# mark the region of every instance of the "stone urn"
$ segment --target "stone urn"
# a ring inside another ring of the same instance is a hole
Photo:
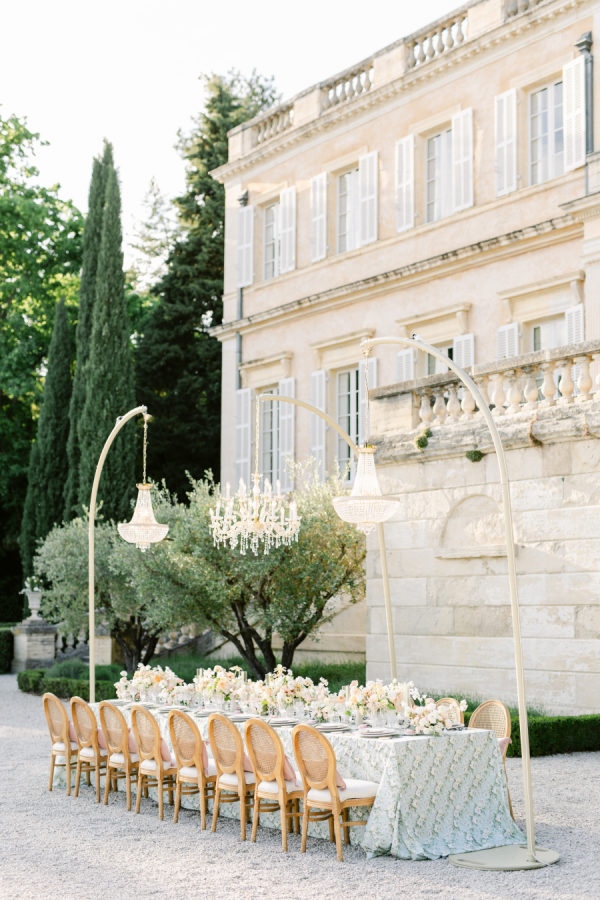
[[[14,637],[14,656],[11,668],[11,672],[19,672],[25,669],[42,668],[48,667],[53,663],[55,656],[55,643],[57,627],[46,622],[39,614],[39,610],[42,597],[42,591],[27,584],[20,592],[26,595],[30,611],[30,616],[19,624],[11,629]]]

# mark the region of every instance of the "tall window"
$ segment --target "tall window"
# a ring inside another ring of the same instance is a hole
[[[338,181],[337,251],[341,253],[354,249],[358,246],[357,233],[357,226],[358,176],[358,167],[339,176]]]
[[[260,418],[260,459],[262,476],[274,484],[279,478],[279,455],[280,443],[278,402],[265,401],[261,403]],[[280,390],[276,387],[264,392],[269,394],[278,395]]]
[[[558,81],[530,94],[529,111],[530,147],[530,184],[538,184],[564,173],[563,91],[563,81]]]
[[[265,208],[264,213],[264,259],[263,274],[264,280],[269,280],[273,278],[278,274],[277,270],[278,256],[278,229],[279,203],[275,203]]]
[[[427,354],[427,375],[438,374],[444,373],[448,371],[448,368],[442,361],[430,354]],[[448,344],[440,345],[439,344],[438,349],[446,354],[452,360],[454,357],[454,347],[452,342]]]
[[[432,222],[451,214],[453,210],[452,193],[452,130],[448,129],[427,139],[426,146],[426,222]]]
[[[336,421],[356,444],[359,439],[359,368],[353,368],[336,374]],[[353,462],[352,452],[348,444],[338,435],[337,440],[337,460],[340,472],[348,471],[348,464]]]

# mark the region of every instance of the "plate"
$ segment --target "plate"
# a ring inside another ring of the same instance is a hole
[[[268,719],[268,722],[271,726],[276,727],[291,726],[296,725],[298,720],[293,718],[285,717],[272,717]]]
[[[234,722],[241,722],[246,721],[253,717],[251,714],[237,713],[235,714],[230,714],[226,717],[231,721]]]
[[[388,729],[378,728],[371,728],[371,729],[360,731],[359,735],[364,738],[375,738],[394,737],[398,737],[399,735],[398,731]]]
[[[342,723],[319,723],[314,726],[316,730],[323,732],[345,732],[351,730],[349,725]]]

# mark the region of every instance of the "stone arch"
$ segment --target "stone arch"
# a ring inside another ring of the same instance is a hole
[[[465,496],[450,509],[442,526],[439,542],[439,551],[437,555],[443,558],[469,558],[487,556],[506,556],[506,549],[504,541],[504,520],[499,504],[487,494],[478,493]]]

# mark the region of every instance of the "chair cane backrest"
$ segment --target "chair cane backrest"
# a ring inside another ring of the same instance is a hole
[[[142,706],[136,705],[132,707],[132,728],[137,747],[140,760],[150,759],[154,759],[159,767],[162,767],[163,763],[161,751],[161,738],[160,729],[154,717]]]
[[[336,758],[333,748],[327,738],[311,726],[300,724],[295,726],[292,732],[292,737],[295,757],[305,785],[318,790],[329,789],[332,796],[336,793]]]
[[[282,785],[284,781],[284,763],[285,755],[281,740],[275,729],[259,719],[253,718],[246,723],[245,729],[246,743],[249,757],[253,767],[258,782],[267,781],[267,782],[276,781]]]
[[[203,772],[204,768],[202,758],[203,740],[197,725],[187,713],[173,710],[169,715],[169,729],[173,748],[179,768],[195,766],[198,772]]]
[[[460,724],[464,723],[464,714],[460,707],[459,702],[454,698],[442,698],[436,702],[436,708],[442,711],[455,724]]]
[[[102,701],[99,706],[99,714],[102,728],[106,741],[107,746],[110,754],[122,753],[126,760],[129,756],[129,733],[126,719],[118,708],[108,701]]]
[[[78,744],[80,748],[91,747],[97,753],[99,749],[98,742],[98,728],[95,714],[87,702],[78,696],[70,698],[71,715]]]
[[[510,712],[504,703],[499,700],[490,700],[483,703],[475,709],[470,718],[468,727],[475,728],[488,729],[494,731],[498,739],[511,737],[511,723]]]
[[[70,745],[69,734],[69,721],[67,713],[63,705],[56,695],[47,692],[43,696],[43,703],[44,711],[52,743],[63,742],[67,748]]]
[[[209,716],[208,725],[209,739],[217,769],[223,773],[236,773],[238,777],[243,779],[243,764],[244,748],[242,738],[237,728],[225,717],[218,713],[214,713]]]

